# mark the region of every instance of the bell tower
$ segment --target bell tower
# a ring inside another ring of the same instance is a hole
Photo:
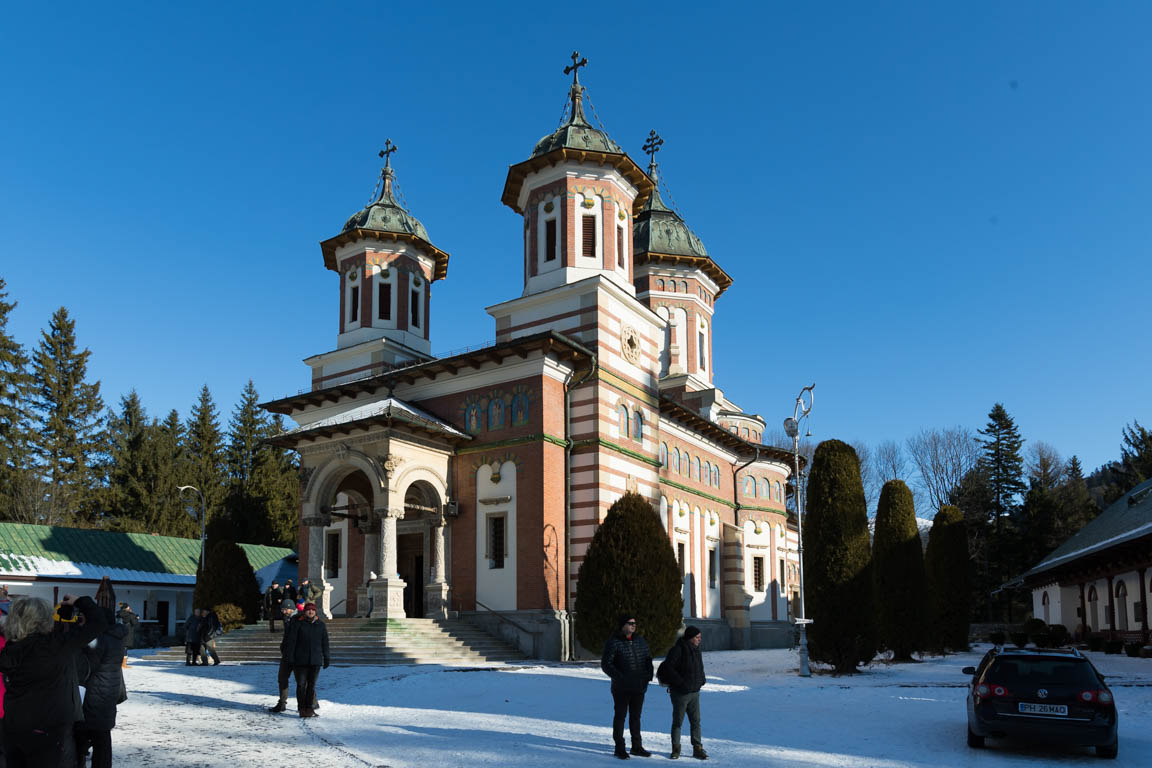
[[[559,129],[538,141],[529,159],[510,167],[502,198],[504,203],[523,216],[523,296],[533,295],[599,275],[633,295],[633,214],[636,203],[647,198],[651,185],[646,175],[604,131],[593,126],[585,116],[585,89],[579,82],[579,71],[589,63],[575,51],[563,73],[572,75],[567,109]]]
[[[430,358],[431,284],[446,277],[449,255],[432,244],[424,225],[407,210],[396,187],[391,158],[398,148],[388,139],[379,154],[384,163],[371,203],[348,219],[339,234],[321,243],[325,267],[338,275],[338,327],[337,350],[306,360],[313,369],[313,386],[326,386],[340,381],[378,373],[393,367]]]

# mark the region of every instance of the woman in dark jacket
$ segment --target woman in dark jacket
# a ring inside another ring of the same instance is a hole
[[[122,667],[125,639],[129,630],[124,626],[111,623],[110,609],[105,615],[110,624],[105,632],[82,649],[77,660],[78,683],[86,689],[83,705],[83,720],[74,726],[74,739],[76,747],[77,766],[83,768],[85,756],[91,746],[92,752],[91,768],[112,768],[111,731],[115,726],[117,706],[124,691]]]
[[[631,754],[646,757],[652,754],[643,747],[641,729],[641,713],[647,686],[653,675],[653,665],[651,653],[644,638],[636,634],[637,622],[631,614],[621,614],[618,620],[618,629],[606,643],[602,657],[602,669],[612,680],[611,688],[614,704],[613,735],[616,758],[629,759],[629,752],[625,750],[623,734],[624,719],[627,715],[631,739]]]
[[[307,603],[304,607],[304,611],[292,620],[297,623],[285,637],[285,658],[291,661],[296,679],[298,712],[301,718],[317,717],[311,703],[316,699],[316,684],[320,670],[329,666],[330,660],[328,633],[324,624],[317,616],[317,609],[315,603]]]
[[[3,723],[9,768],[69,768],[73,752],[73,723],[83,718],[77,683],[75,660],[78,651],[105,631],[106,623],[103,613],[91,598],[65,595],[61,602],[62,620],[75,608],[83,615],[85,621],[58,627],[54,625],[52,608],[45,600],[32,597],[18,598],[12,605],[5,629],[8,641],[0,655],[0,669],[6,681]]]

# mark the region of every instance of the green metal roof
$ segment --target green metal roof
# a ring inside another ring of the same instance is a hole
[[[1152,479],[1138,485],[1114,503],[1025,574],[1023,578],[1030,580],[1041,573],[1065,565],[1083,557],[1147,536],[1152,536]]]
[[[653,253],[700,258],[708,258],[709,256],[702,242],[689,228],[680,216],[665,205],[660,195],[656,165],[649,167],[649,175],[654,183],[654,190],[637,215],[634,227],[634,245],[636,253]]]
[[[583,86],[574,81],[570,93],[570,112],[568,121],[554,132],[540,139],[534,147],[531,157],[538,157],[559,149],[570,149],[617,154],[625,154],[621,147],[612,140],[604,131],[594,128],[586,119],[583,108]]]
[[[123,580],[162,581],[184,583],[194,579],[200,552],[200,540],[196,539],[15,523],[0,523],[0,573],[13,575],[48,576],[98,579],[105,574]],[[257,570],[292,553],[291,549],[245,544],[240,544],[253,568]]]
[[[394,171],[387,164],[383,170],[381,190],[375,201],[349,218],[342,227],[342,233],[357,229],[414,236],[430,244],[430,240],[424,225],[397,202],[393,194]]]

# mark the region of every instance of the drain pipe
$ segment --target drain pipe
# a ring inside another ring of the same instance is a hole
[[[598,363],[596,355],[592,354],[588,371],[579,381],[566,387],[565,396],[565,493],[564,501],[565,507],[565,552],[563,584],[564,588],[564,602],[568,609],[568,636],[567,661],[575,660],[574,650],[576,641],[573,620],[572,622],[573,606],[569,604],[570,597],[571,565],[571,454],[572,450],[571,401],[572,390],[589,380],[598,371]]]

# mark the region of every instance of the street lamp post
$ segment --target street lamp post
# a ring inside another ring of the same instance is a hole
[[[203,570],[204,564],[204,553],[206,533],[205,534],[206,516],[206,507],[204,497],[202,493],[198,488],[188,485],[178,487],[179,494],[183,499],[183,495],[186,490],[195,491],[200,500],[201,510],[199,517],[201,530],[200,543],[201,544],[200,551],[199,566],[198,570]]]
[[[808,417],[812,409],[814,384],[802,389],[796,400],[793,416],[784,420],[784,429],[793,442],[794,466],[794,491],[796,503],[798,537],[799,597],[795,622],[800,627],[800,661],[799,676],[810,677],[806,626],[813,622],[805,616],[805,610],[803,545],[803,495],[801,491],[801,480],[799,460],[800,421]],[[808,396],[806,404],[804,397],[806,392]],[[812,435],[809,429],[808,436]]]

